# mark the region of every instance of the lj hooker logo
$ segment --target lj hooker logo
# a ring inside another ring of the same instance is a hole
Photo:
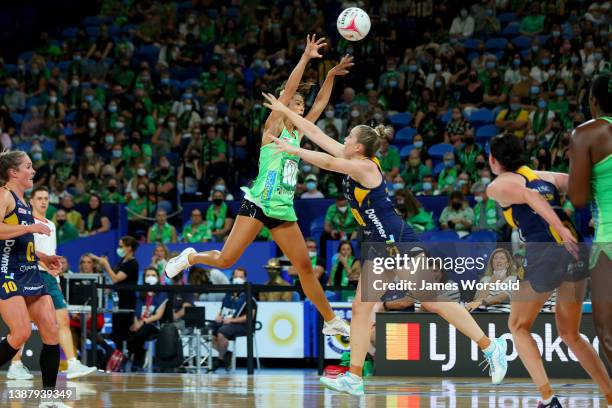
[[[415,361],[421,359],[420,330],[420,323],[386,323],[386,358],[389,360],[404,360]]]

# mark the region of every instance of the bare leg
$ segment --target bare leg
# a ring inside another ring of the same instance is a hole
[[[591,272],[591,285],[592,311],[597,335],[600,341],[601,348],[608,361],[612,366],[612,281],[610,272],[612,271],[612,262],[605,253],[601,253],[597,262],[594,268]]]
[[[6,340],[13,349],[20,349],[30,336],[31,332],[31,319],[28,313],[28,309],[24,298],[20,296],[15,296],[5,300],[0,301],[0,315],[2,319],[8,327],[10,332]],[[0,364],[4,364],[6,362],[0,362]]]
[[[296,222],[287,222],[271,230],[272,237],[282,251],[289,259],[294,267],[297,269],[301,284],[305,294],[313,303],[326,322],[336,317],[325,295],[321,285],[314,273],[311,261],[308,256],[308,251],[302,234]]]
[[[263,226],[262,222],[254,218],[238,215],[232,229],[221,251],[214,250],[197,253],[189,256],[189,264],[203,264],[223,269],[230,268],[240,257],[248,246],[252,243]]]
[[[561,337],[578,359],[582,366],[599,386],[603,394],[607,396],[612,393],[612,383],[605,367],[603,363],[589,342],[588,342],[581,337],[579,331],[582,312],[582,301],[573,301],[567,300],[568,296],[573,296],[575,293],[584,294],[586,286],[586,280],[579,282],[564,282],[559,289],[559,293],[555,313],[556,323],[560,337]]]
[[[458,303],[454,302],[423,302],[422,305],[429,311],[437,314],[443,318],[449,323],[456,327],[459,331],[471,339],[478,342],[487,336],[476,322],[471,314],[462,306]]]
[[[67,309],[60,309],[56,311],[56,319],[59,326],[59,343],[65,355],[67,360],[72,360],[70,359],[76,358],[74,345],[70,328],[69,321],[68,313]]]
[[[358,283],[354,299],[352,303],[351,333],[370,333],[373,324],[372,317],[372,311],[377,302],[363,302],[361,292],[361,276]],[[350,338],[350,372],[355,375],[361,377],[364,363],[370,343],[370,337],[363,335],[352,335]]]
[[[535,384],[541,391],[543,387],[549,386],[549,381],[536,343],[531,334],[531,327],[543,305],[549,297],[551,293],[537,294],[531,287],[528,281],[521,281],[519,291],[521,299],[533,299],[532,301],[522,300],[515,300],[511,302],[511,310],[509,320],[509,327],[514,339],[514,343],[520,358]],[[543,400],[551,397],[542,393]]]
[[[23,350],[23,346],[22,346],[17,353],[10,361],[16,363],[21,361]]]
[[[34,297],[30,297],[26,299],[29,315],[38,328],[43,344],[54,345],[59,344],[59,332],[54,307],[50,295],[43,295],[45,296]]]

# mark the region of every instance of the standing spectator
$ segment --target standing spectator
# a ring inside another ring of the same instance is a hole
[[[164,244],[173,243],[177,243],[177,235],[175,227],[171,225],[167,221],[167,214],[165,210],[160,207],[156,212],[156,222],[149,229],[147,235],[147,243],[153,243],[158,242]]]
[[[233,225],[234,221],[234,214],[228,205],[225,201],[225,193],[221,191],[217,190],[213,192],[212,203],[207,209],[206,214],[206,221],[209,228],[211,229],[213,237],[216,242],[223,242]]]
[[[468,235],[473,224],[474,214],[472,210],[461,192],[453,191],[449,197],[449,203],[443,210],[439,220],[441,229],[444,230],[454,230],[462,236]]]
[[[111,267],[107,257],[100,257],[92,256],[94,260],[100,264],[102,268],[109,276],[114,285],[136,285],[138,282],[138,276],[139,266],[134,254],[138,246],[138,244],[134,238],[130,236],[124,236],[119,240],[119,244],[117,250],[117,255],[121,258],[118,265],[113,269]],[[121,313],[113,313],[112,318],[112,332],[110,336],[117,348],[116,352],[122,349],[124,341],[127,341],[130,335],[130,328],[133,322],[134,316],[134,312],[123,312]],[[133,291],[118,290],[118,308],[124,310],[135,310],[137,301],[137,294]]]
[[[58,244],[62,244],[79,238],[79,233],[77,229],[73,224],[68,221],[66,211],[63,209],[59,209],[55,214],[55,223],[57,226],[57,232],[56,230]]]
[[[501,207],[493,200],[489,199],[486,193],[486,186],[481,182],[474,184],[472,191],[476,204],[473,210],[474,214],[473,231],[481,231],[483,230],[497,232],[499,241],[502,237],[503,228],[506,224]]]
[[[132,371],[140,371],[144,365],[144,359],[146,351],[144,344],[159,332],[160,326],[160,322],[164,314],[166,307],[168,298],[166,293],[162,292],[146,292],[138,296],[138,298],[132,323],[129,329],[131,333],[127,342],[129,351],[133,357]],[[159,283],[157,272],[154,268],[146,268],[144,272],[144,285],[158,285]]]
[[[183,242],[189,243],[208,242],[212,239],[212,234],[209,226],[203,220],[202,212],[198,209],[194,209],[191,214],[191,220],[184,226],[183,231],[182,238]]]
[[[268,274],[269,278],[265,285],[270,285],[291,286],[281,276],[281,272],[282,270],[279,258],[271,258],[264,267]],[[261,292],[259,296],[260,301],[292,301],[292,292],[288,291],[286,292]]]
[[[318,181],[317,176],[313,174],[309,174],[305,179],[306,192],[302,193],[300,197],[302,199],[308,199],[325,198],[323,194],[318,189]]]

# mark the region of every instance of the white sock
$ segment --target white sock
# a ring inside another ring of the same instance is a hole
[[[75,356],[74,358],[72,358],[68,359],[67,364],[68,362],[68,367],[70,367],[75,365],[79,362],[78,361]]]
[[[496,345],[493,339],[492,338],[491,342],[487,348],[483,349],[483,352],[488,353],[490,353],[494,351],[496,347]]]
[[[543,404],[545,405],[550,404],[555,396],[554,393],[552,396],[547,399],[542,401]]]

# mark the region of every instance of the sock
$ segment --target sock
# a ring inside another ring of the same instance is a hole
[[[550,396],[549,398],[542,400],[542,403],[545,405],[547,405],[551,403],[554,397],[554,395]]]
[[[7,337],[0,342],[0,366],[1,366],[10,361],[16,355],[19,350],[20,349],[14,349],[8,342],[8,337]]]
[[[493,345],[492,344],[491,339],[486,336],[483,336],[482,338],[477,341],[478,346],[481,350],[486,351],[490,351],[494,348],[489,349],[491,350],[486,350]]]
[[[55,388],[59,368],[60,352],[59,345],[57,344],[53,345],[43,344],[39,361],[42,377],[43,388]]]
[[[542,400],[544,404],[550,403],[554,395],[550,383],[547,383],[543,385],[538,387],[539,390],[541,394]]]
[[[360,379],[363,373],[363,368],[362,366],[350,365],[349,372],[349,373],[358,377]]]
[[[605,395],[605,396],[608,406],[608,407],[612,406],[612,392],[609,393]]]
[[[77,357],[73,357],[73,358],[67,360],[68,368],[75,366],[78,362],[79,361],[75,358]]]

